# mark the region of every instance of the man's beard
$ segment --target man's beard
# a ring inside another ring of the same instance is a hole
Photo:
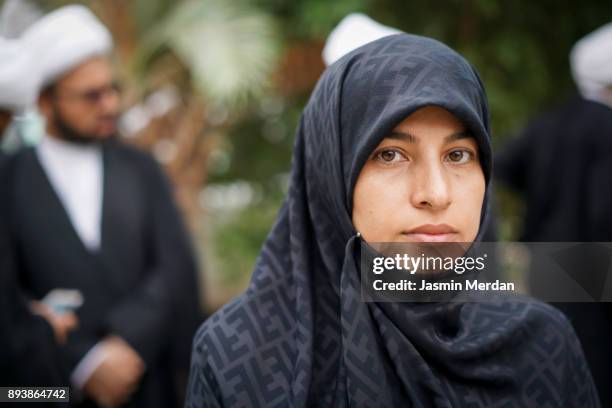
[[[76,129],[65,120],[62,115],[60,109],[54,107],[53,112],[53,124],[59,133],[57,136],[63,140],[72,143],[84,145],[90,145],[105,142],[103,141],[113,139],[116,137],[116,133],[104,137],[94,134],[82,132]]]
[[[0,109],[0,141],[1,141],[6,129],[8,129],[9,125],[11,124],[12,118],[12,113]]]

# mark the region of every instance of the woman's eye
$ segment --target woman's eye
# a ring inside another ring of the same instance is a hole
[[[448,154],[448,159],[452,162],[457,164],[461,164],[466,163],[471,160],[473,156],[472,152],[465,150],[454,150]]]
[[[385,163],[397,162],[402,160],[402,156],[399,152],[395,150],[391,150],[387,149],[388,150],[383,150],[378,153],[376,158]]]

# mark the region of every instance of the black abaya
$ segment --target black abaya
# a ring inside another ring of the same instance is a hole
[[[478,74],[461,56],[435,40],[403,34],[386,37],[355,50],[327,69],[320,80],[300,120],[294,154],[290,190],[276,222],[265,243],[246,292],[209,318],[195,336],[187,407],[299,406],[360,407],[453,407],[598,406],[597,397],[579,345],[570,325],[560,312],[544,304],[523,298],[478,304],[442,303],[365,303],[360,300],[358,254],[360,240],[351,222],[353,189],[363,165],[375,147],[400,122],[420,107],[432,105],[443,107],[462,121],[477,140],[486,181],[490,177],[491,154],[486,96]],[[487,214],[488,192],[483,207],[481,226]]]

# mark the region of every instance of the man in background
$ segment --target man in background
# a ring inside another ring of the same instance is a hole
[[[172,197],[169,185],[159,166],[146,154],[117,141],[117,118],[119,107],[119,90],[114,79],[109,58],[113,43],[110,33],[86,7],[67,6],[46,15],[21,36],[25,44],[38,52],[37,64],[41,66],[41,84],[38,105],[47,122],[46,133],[36,148],[25,149],[12,159],[8,188],[14,200],[6,215],[11,221],[10,230],[16,244],[15,254],[20,277],[30,291],[41,296],[56,288],[76,289],[82,293],[84,302],[77,312],[80,324],[61,351],[61,363],[82,406],[172,407],[179,405],[176,375],[188,371],[190,342],[200,318],[196,279],[196,265],[187,234]]]
[[[520,136],[506,145],[495,158],[495,174],[500,183],[522,193],[526,204],[526,215],[520,240],[526,242],[612,242],[612,27],[611,23],[586,36],[575,45],[570,56],[572,72],[580,94],[533,120]],[[612,306],[608,303],[555,303],[570,319],[582,344],[600,395],[602,406],[612,406],[612,391],[609,385],[612,375]],[[585,268],[582,274],[596,273]]]
[[[34,302],[27,299],[18,284],[12,246],[4,219],[0,215],[0,386],[57,386],[65,384],[60,375],[57,358],[57,343],[65,343],[68,332],[76,326],[77,320],[73,313],[58,314],[42,303]],[[34,99],[37,77],[27,69],[32,62],[30,55],[18,41],[0,38],[0,126],[0,141],[14,115],[23,111]],[[11,200],[11,196],[0,188],[0,208]],[[4,178],[5,155],[0,150],[0,179]]]

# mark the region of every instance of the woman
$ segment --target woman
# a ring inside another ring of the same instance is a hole
[[[449,303],[361,303],[357,260],[360,241],[478,241],[487,215],[491,158],[487,102],[482,84],[475,70],[458,54],[435,40],[403,34],[386,37],[351,52],[329,68],[320,80],[302,116],[297,135],[290,190],[276,222],[262,250],[248,290],[205,322],[195,337],[187,407],[297,406],[430,407],[598,406],[597,397],[579,345],[568,322],[558,311],[535,301],[471,304]]]

